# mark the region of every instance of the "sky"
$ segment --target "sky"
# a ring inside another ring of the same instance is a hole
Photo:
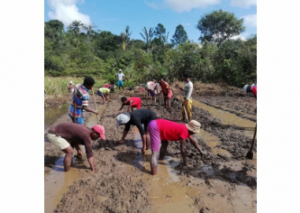
[[[140,34],[145,26],[147,30],[151,27],[155,28],[159,23],[163,24],[169,34],[168,38],[169,42],[175,32],[176,27],[180,24],[183,25],[189,39],[199,43],[200,32],[196,27],[199,20],[205,15],[220,9],[234,14],[238,19],[243,18],[246,31],[235,37],[239,37],[243,39],[247,38],[252,35],[257,33],[257,1],[255,0],[113,0],[109,1],[99,0],[45,0],[44,4],[44,21],[55,19],[62,21],[66,27],[74,20],[78,20],[87,25],[94,25],[96,30],[109,31],[114,34],[119,35],[124,32],[127,25],[129,25],[132,39],[142,39]]]

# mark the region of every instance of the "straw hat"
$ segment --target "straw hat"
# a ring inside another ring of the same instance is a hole
[[[187,129],[195,133],[198,133],[200,130],[201,125],[198,121],[194,120],[192,120],[187,124],[186,125]]]

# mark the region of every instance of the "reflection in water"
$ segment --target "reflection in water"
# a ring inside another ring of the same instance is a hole
[[[59,117],[68,112],[69,104],[67,103],[62,105],[57,108],[54,108],[47,111],[45,111],[44,118],[44,129],[46,129],[59,118]]]

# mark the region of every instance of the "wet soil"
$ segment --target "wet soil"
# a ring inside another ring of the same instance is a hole
[[[136,89],[131,91],[125,90],[113,95],[113,101],[108,103],[100,119],[100,124],[105,127],[107,140],[93,141],[93,148],[96,172],[90,172],[89,165],[86,159],[80,162],[80,166],[71,169],[79,170],[79,176],[60,198],[54,212],[256,212],[256,188],[257,184],[256,171],[256,154],[253,160],[246,160],[245,156],[251,145],[252,137],[244,132],[248,131],[253,134],[253,121],[242,115],[251,115],[250,110],[243,108],[238,110],[243,114],[231,113],[251,123],[252,126],[239,125],[239,119],[234,124],[225,122],[222,117],[216,119],[213,113],[193,106],[192,110],[193,118],[201,123],[201,132],[194,137],[202,148],[209,153],[201,159],[196,149],[188,141],[187,146],[187,155],[188,167],[183,167],[181,158],[179,142],[170,142],[165,159],[159,162],[158,176],[151,176],[149,160],[151,154],[150,150],[146,150],[146,154],[142,155],[140,151],[140,139],[136,129],[132,127],[123,144],[115,145],[121,137],[124,126],[117,128],[114,114],[121,105],[120,100],[122,96],[138,96],[142,98],[142,108],[152,109],[159,117],[177,121],[181,121],[181,100],[175,96],[180,93],[176,90],[171,102],[172,110],[165,110],[161,96],[156,103],[147,98],[146,92]],[[62,155],[61,151],[49,143],[45,141],[45,168],[51,171],[56,162]],[[195,95],[195,100],[217,106],[225,107],[239,111],[228,104],[228,100],[234,100],[235,96],[229,98],[224,96],[208,96],[199,98]],[[71,119],[66,115],[62,115],[55,123],[71,122]],[[94,116],[88,115],[87,119],[91,120]],[[246,102],[249,97],[242,97]],[[256,151],[256,144],[253,150]]]

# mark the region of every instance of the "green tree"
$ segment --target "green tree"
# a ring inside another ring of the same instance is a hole
[[[130,41],[130,36],[132,32],[129,33],[129,28],[131,27],[127,26],[126,25],[125,32],[122,32],[120,36],[122,41],[122,46],[123,50],[127,50],[126,49]]]
[[[154,35],[158,40],[158,42],[156,41],[157,44],[165,45],[163,44],[167,43],[168,37],[168,35],[169,33],[166,34],[166,30],[164,26],[162,25],[164,24],[159,23],[155,29],[153,33]]]
[[[152,41],[154,34],[153,28],[149,28],[149,30],[148,32],[145,26],[142,30],[143,30],[143,33],[140,33],[140,34],[144,40],[144,41],[146,45],[147,52],[149,52],[149,51],[152,46]]]
[[[63,27],[64,29],[64,26],[62,22],[58,20],[51,20],[47,22],[45,22],[45,26],[44,31],[45,37],[49,38],[54,39],[63,34],[64,32]]]
[[[181,24],[177,26],[174,34],[172,37],[174,38],[172,39],[171,40],[172,44],[177,45],[179,45],[185,43],[188,39],[188,37],[186,31],[185,32],[184,28]]]
[[[245,31],[245,27],[243,25],[243,19],[238,19],[233,15],[235,14],[231,13],[221,10],[217,11],[214,11],[211,13],[204,16],[198,21],[197,28],[198,29],[200,30],[202,34],[199,38],[203,43],[205,39],[206,41],[217,43],[219,45],[218,46],[226,40],[241,33]]]
[[[74,20],[76,21],[73,21],[68,27],[71,32],[72,30],[77,37],[80,33],[80,28],[84,28],[82,27],[84,26],[82,22],[80,21]]]

